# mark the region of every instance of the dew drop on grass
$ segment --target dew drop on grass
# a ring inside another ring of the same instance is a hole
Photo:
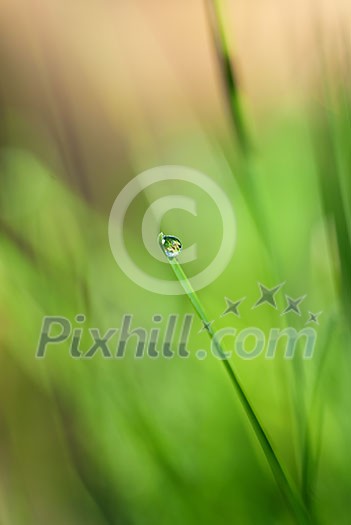
[[[160,244],[166,256],[170,258],[173,258],[180,254],[180,253],[182,249],[182,244],[180,240],[176,237],[171,235],[167,235],[161,234],[160,237]]]

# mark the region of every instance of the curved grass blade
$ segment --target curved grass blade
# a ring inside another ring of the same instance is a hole
[[[269,439],[267,434],[259,420],[232,366],[228,360],[225,352],[210,324],[207,314],[176,256],[168,257],[165,252],[162,241],[164,234],[160,232],[159,239],[159,243],[171,266],[178,281],[183,288],[195,311],[202,322],[212,341],[234,388],[237,394],[264,453],[277,483],[290,508],[299,524],[311,524],[312,520],[299,494],[289,478],[275,452]]]
[[[240,148],[245,157],[249,153],[251,146],[251,142],[249,136],[248,128],[244,114],[240,97],[237,75],[232,64],[228,43],[221,16],[218,0],[205,0],[207,8],[208,16],[212,34],[219,63],[223,85],[226,93],[231,120],[234,127]]]

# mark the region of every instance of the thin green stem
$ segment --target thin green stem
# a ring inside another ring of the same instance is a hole
[[[248,129],[241,102],[237,76],[234,68],[232,64],[232,60],[230,54],[229,45],[224,28],[218,0],[205,0],[207,8],[208,16],[212,34],[220,67],[221,76],[224,88],[226,92],[230,116],[242,153],[246,156],[250,149],[250,141]]]
[[[205,310],[184,271],[176,257],[167,257],[177,279],[183,288],[192,305],[198,316],[203,323],[209,335],[217,353],[217,357],[221,360],[230,380],[236,391],[246,414],[256,435],[276,480],[277,484],[295,516],[298,523],[303,524],[311,523],[308,513],[299,494],[288,477],[280,461],[277,456],[267,435],[254,410],[232,366],[228,360],[226,353],[212,328]],[[164,236],[161,232],[160,239]]]
[[[245,195],[248,202],[251,200],[254,203],[249,208],[256,226],[259,233],[264,239],[269,255],[272,256],[273,251],[266,219],[266,214],[263,209],[255,179],[257,178],[256,173],[256,169],[254,164],[252,143],[249,128],[242,105],[238,80],[236,71],[233,64],[233,58],[231,57],[230,48],[223,22],[220,5],[220,0],[205,0],[206,4],[209,22],[220,70],[222,82],[225,93],[231,120],[239,146],[243,161],[240,170],[244,177],[237,177],[240,186]]]

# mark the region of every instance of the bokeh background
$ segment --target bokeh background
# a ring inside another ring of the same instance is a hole
[[[349,450],[351,436],[350,349],[351,267],[350,234],[351,161],[350,44],[351,5],[348,0],[261,0],[217,1],[217,19],[211,19],[211,2],[196,0],[75,0],[0,0],[0,448],[0,520],[3,525],[79,524],[100,525],[291,524],[295,520],[281,495],[245,415],[220,362],[213,358],[197,361],[194,350],[209,347],[208,337],[195,320],[187,359],[134,359],[136,340],[130,339],[126,359],[71,359],[68,342],[48,350],[45,360],[35,358],[44,315],[66,316],[82,333],[81,350],[90,348],[89,327],[118,328],[125,313],[134,314],[133,326],[154,327],[152,316],[192,313],[187,297],[159,295],[140,288],[122,272],[112,256],[107,235],[109,213],[117,195],[129,181],[144,169],[167,164],[185,165],[204,172],[223,188],[233,203],[237,220],[236,249],[227,270],[198,294],[216,328],[258,326],[267,334],[271,327],[304,326],[309,311],[322,311],[314,359],[285,361],[282,347],[274,360],[243,361],[233,355],[232,362],[285,468],[308,504],[316,524],[348,524],[350,520],[351,462]],[[198,189],[163,185],[138,196],[128,215],[125,228],[126,243],[134,259],[150,273],[163,279],[172,279],[171,267],[151,258],[141,239],[141,221],[152,199],[175,192],[198,199],[198,217],[174,210],[165,215],[163,229],[180,237],[186,246],[197,243],[199,259],[183,266],[191,276],[211,262],[221,241],[221,223],[209,198]],[[221,22],[239,88],[239,100],[249,148],[239,141],[213,32]],[[266,305],[252,311],[251,307],[259,297],[258,280],[269,287],[287,282],[278,299],[278,312]],[[301,318],[278,315],[285,307],[284,291],[294,298],[306,294]],[[241,307],[241,317],[224,316],[225,298],[247,298]],[[74,322],[79,312],[87,316],[84,325]]]

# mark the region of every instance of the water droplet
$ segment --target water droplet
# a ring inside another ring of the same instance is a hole
[[[160,234],[160,244],[166,256],[170,258],[173,258],[180,254],[180,253],[182,249],[182,244],[180,240],[176,237],[171,235],[168,235]]]

